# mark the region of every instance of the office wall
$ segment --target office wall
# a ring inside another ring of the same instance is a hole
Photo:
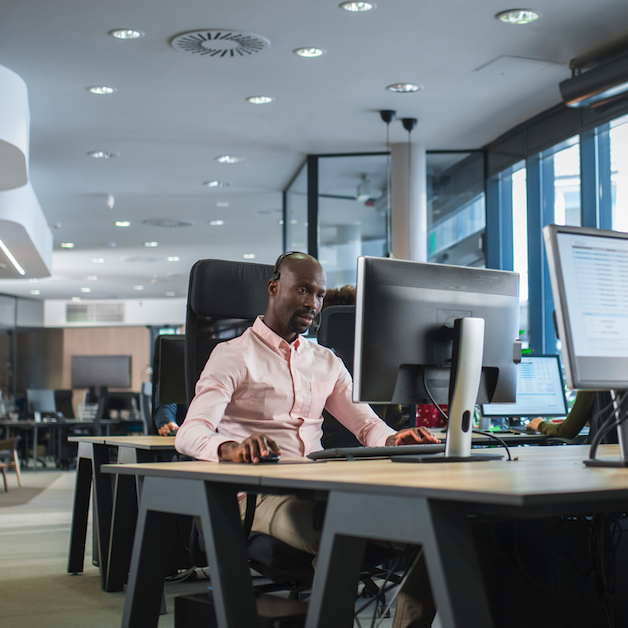
[[[57,389],[62,387],[61,357],[63,353],[63,330],[57,329],[45,329],[41,328],[17,333],[17,350],[16,363],[14,367],[17,374],[16,386],[18,391],[28,388],[50,388]]]

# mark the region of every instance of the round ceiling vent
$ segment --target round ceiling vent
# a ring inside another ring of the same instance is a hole
[[[171,43],[172,47],[182,52],[203,56],[208,55],[212,57],[234,57],[250,55],[267,49],[271,44],[268,40],[256,34],[226,30],[213,29],[209,30],[187,32],[174,38]]]
[[[196,225],[194,221],[179,220],[173,219],[150,219],[143,221],[143,224],[156,227],[175,228],[187,227]]]

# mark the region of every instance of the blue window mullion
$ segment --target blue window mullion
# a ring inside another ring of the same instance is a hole
[[[512,183],[512,170],[510,169],[487,180],[486,195],[486,225],[485,234],[486,242],[485,251],[487,268],[507,270],[513,270],[514,265],[513,250]]]

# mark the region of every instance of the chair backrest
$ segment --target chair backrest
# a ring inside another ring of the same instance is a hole
[[[336,354],[342,359],[349,372],[353,375],[354,351],[355,323],[355,305],[341,305],[339,306],[331,306],[322,310],[321,315],[321,320],[317,335],[318,344],[333,349]]]
[[[187,401],[191,401],[194,395],[195,385],[213,348],[221,342],[239,335],[254,322],[255,318],[265,312],[268,299],[268,283],[274,266],[221,260],[200,260],[191,268],[186,322],[185,349],[185,374]]]
[[[73,390],[54,390],[54,397],[57,411],[61,413],[64,418],[75,418],[73,406]]]

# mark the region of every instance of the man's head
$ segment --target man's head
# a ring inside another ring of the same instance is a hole
[[[304,253],[290,252],[279,257],[275,266],[273,275],[268,284],[269,299],[264,321],[270,328],[290,343],[300,334],[306,332],[321,309],[326,290],[326,275],[320,263],[313,257]]]

